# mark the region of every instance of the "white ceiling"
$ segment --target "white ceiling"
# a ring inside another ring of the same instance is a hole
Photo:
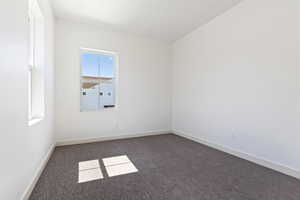
[[[81,21],[91,23],[96,23],[100,25],[108,26],[113,30],[117,30],[167,41],[172,41],[176,40],[200,26],[206,23],[216,16],[222,13],[242,0],[52,0],[52,4],[56,17]]]

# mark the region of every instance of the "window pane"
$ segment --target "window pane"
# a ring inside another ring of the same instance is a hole
[[[45,20],[42,13],[36,0],[30,0],[29,3],[29,13],[30,21],[29,25],[30,37],[29,39],[30,41],[29,45],[30,49],[29,59],[28,84],[28,116],[29,120],[35,119],[39,118],[40,119],[44,117],[45,104],[44,99],[44,78],[45,56],[44,52],[45,48],[45,37],[44,39],[45,33]],[[30,125],[33,123],[29,122],[28,124]]]
[[[100,55],[96,54],[88,53],[83,53],[82,56],[82,76],[87,76],[98,77],[99,75],[99,61]]]
[[[114,67],[115,57],[113,56],[104,55],[100,55],[100,75],[101,77],[112,78],[114,77]]]
[[[115,107],[115,78],[116,60],[116,56],[107,54],[100,54],[102,53],[97,51],[93,52],[90,51],[82,53],[82,60],[81,69],[82,73],[81,78],[81,111],[91,111],[96,110],[109,109]]]
[[[84,81],[82,84],[82,94],[81,103],[81,110],[85,111],[89,111],[98,110],[99,108],[99,83],[98,83],[95,81]]]

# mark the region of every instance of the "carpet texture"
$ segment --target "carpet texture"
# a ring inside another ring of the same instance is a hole
[[[300,180],[290,177],[239,158],[172,134],[162,135],[93,143],[60,147],[56,148],[40,178],[30,198],[32,200],[300,200]],[[101,158],[116,156],[126,154],[140,172],[113,177],[108,177]],[[95,159],[99,159],[104,179],[78,184],[78,162]]]

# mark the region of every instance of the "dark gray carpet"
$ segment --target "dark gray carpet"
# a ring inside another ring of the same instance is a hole
[[[57,147],[48,164],[40,178],[31,196],[30,200],[300,200],[300,181],[296,179],[222,152],[172,134],[137,138],[77,145]],[[105,178],[100,180],[78,184],[78,162],[95,159],[101,159],[105,157],[123,155],[127,155],[140,171],[136,173],[108,178],[102,162],[100,162]]]

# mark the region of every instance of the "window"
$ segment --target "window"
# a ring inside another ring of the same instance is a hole
[[[116,106],[116,82],[117,56],[115,53],[97,50],[86,49],[82,49],[81,54],[81,89],[80,93],[81,98],[80,111],[91,111],[111,109]]]
[[[30,0],[29,3],[29,58],[28,81],[28,111],[29,125],[32,125],[37,122],[41,120],[44,116],[44,64],[45,66],[44,59],[44,33],[45,35],[44,26],[44,19],[42,15],[41,11],[36,0]]]

